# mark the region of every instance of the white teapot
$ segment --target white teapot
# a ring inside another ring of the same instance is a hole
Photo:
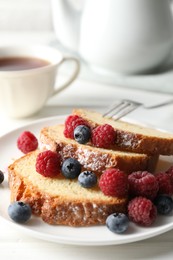
[[[57,38],[63,45],[76,52],[88,63],[93,66],[103,69],[110,72],[137,73],[149,71],[162,64],[169,56],[173,46],[173,25],[170,0],[81,0],[75,1],[73,0],[52,0],[53,22]]]

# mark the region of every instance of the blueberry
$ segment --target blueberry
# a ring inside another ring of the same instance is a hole
[[[17,201],[13,202],[13,203],[9,205],[8,209],[8,213],[11,219],[15,222],[19,223],[23,223],[29,220],[31,216],[32,213],[31,208],[29,205],[30,204],[25,203],[21,201]]]
[[[155,206],[156,205],[158,213],[163,214],[161,215],[166,215],[170,213],[173,209],[173,201],[171,197],[167,195],[158,195],[154,201]]]
[[[0,185],[4,180],[4,175],[2,171],[0,169]]]
[[[125,232],[127,229],[129,225],[129,220],[127,216],[123,213],[114,213],[110,215],[109,215],[106,220],[106,225],[111,232],[119,234]]]
[[[85,171],[79,174],[81,175],[78,176],[78,180],[81,186],[85,188],[90,188],[96,185],[97,181],[97,177],[96,174],[90,171]]]
[[[69,158],[65,160],[62,165],[62,170],[61,168],[62,173],[65,177],[69,179],[73,179],[77,177],[78,177],[79,173],[80,175],[81,170],[81,166],[80,164],[76,159],[72,158]]]
[[[74,130],[74,138],[78,143],[83,144],[84,144],[88,142],[91,136],[91,132],[90,128],[84,125],[81,125],[77,126]]]

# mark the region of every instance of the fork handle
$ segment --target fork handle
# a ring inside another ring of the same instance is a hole
[[[144,108],[149,109],[153,109],[157,108],[168,105],[173,103],[173,99],[172,99],[168,101],[166,101],[164,102],[156,105],[150,106],[144,106]]]

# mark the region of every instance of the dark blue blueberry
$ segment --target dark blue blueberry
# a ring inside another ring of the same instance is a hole
[[[81,175],[78,176],[78,180],[81,186],[85,188],[90,188],[96,185],[97,181],[97,177],[96,174],[90,171],[85,171],[79,174]]]
[[[80,175],[81,170],[81,166],[80,164],[76,159],[72,158],[69,158],[65,160],[62,165],[62,170],[61,168],[62,173],[65,177],[69,179],[73,179],[77,177],[78,177],[79,173]]]
[[[161,215],[166,215],[170,213],[173,209],[173,201],[171,197],[167,195],[158,195],[154,201],[155,206],[156,205],[158,213],[163,214]]]
[[[0,169],[0,185],[4,180],[4,174]]]
[[[29,205],[29,204],[19,201],[17,201],[13,202],[13,203],[9,205],[8,209],[8,213],[11,219],[16,222],[19,223],[24,223],[30,219],[32,213],[31,208]]]
[[[90,128],[84,125],[81,125],[77,126],[74,130],[74,138],[78,143],[83,144],[87,143],[90,139],[91,135],[91,131]]]
[[[127,229],[129,225],[129,220],[127,216],[123,213],[114,213],[110,215],[109,215],[106,220],[106,225],[111,232],[119,234],[125,232]]]

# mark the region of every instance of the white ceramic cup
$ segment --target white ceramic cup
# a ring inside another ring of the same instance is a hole
[[[64,57],[62,53],[52,47],[33,45],[29,46],[12,46],[0,47],[0,59],[6,57],[22,57],[35,58],[42,59],[48,61],[48,65],[32,69],[23,70],[7,71],[0,71],[0,111],[6,114],[7,116],[15,118],[22,118],[30,116],[35,113],[39,111],[45,104],[48,99],[54,95],[60,92],[69,86],[76,78],[78,74],[80,69],[80,65],[78,60],[74,57]],[[71,76],[67,80],[67,81],[60,86],[55,87],[55,80],[56,82],[59,67],[66,62],[70,62],[74,62],[74,70]]]

